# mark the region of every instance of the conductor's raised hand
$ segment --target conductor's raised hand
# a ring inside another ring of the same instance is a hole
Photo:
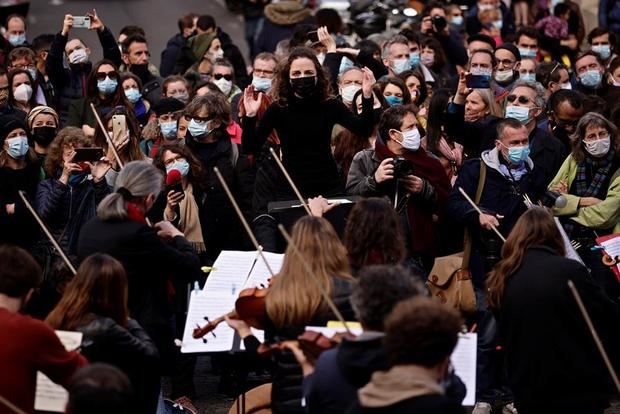
[[[258,97],[255,97],[255,88],[251,85],[246,87],[244,91],[243,103],[245,111],[247,117],[255,117],[257,114],[262,102],[263,94],[262,92],[258,93]]]

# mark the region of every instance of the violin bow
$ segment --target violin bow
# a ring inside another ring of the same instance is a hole
[[[463,189],[462,187],[459,187],[459,191],[468,202],[480,215],[484,214],[480,209],[469,196]],[[491,225],[492,230],[494,231],[503,242],[507,242],[505,238],[494,225]]]
[[[605,350],[601,340],[594,326],[577,289],[572,280],[568,280],[568,285],[574,297],[580,311],[588,327],[596,345],[602,357],[617,390],[620,392],[620,382]]]
[[[43,221],[36,212],[26,197],[25,192],[20,190],[18,193],[20,197],[41,228],[57,251],[68,267],[75,276],[77,272],[73,265],[51,233]]]
[[[299,200],[306,211],[308,215],[312,215],[311,211],[307,203],[302,196],[299,190],[288,173],[282,162],[272,147],[270,147],[270,151],[274,159],[284,175],[289,183],[295,194]]]
[[[234,208],[246,232],[264,263],[267,269],[273,278],[274,273],[266,258],[263,253],[263,248],[259,244],[249,225],[242,212],[233,195],[220,172],[218,168],[214,166],[213,170],[225,191],[225,192]]]
[[[311,268],[293,241],[291,237],[282,224],[278,224],[278,228],[281,233],[300,261],[305,270],[316,282],[319,288],[321,295],[339,321],[342,323],[348,334],[352,335],[352,334],[343,316],[329,295],[328,295],[320,281],[315,276]]]
[[[27,414],[26,412],[22,410],[10,401],[1,395],[0,396],[0,403],[4,404],[7,407],[12,411],[17,414]]]
[[[92,111],[105,137],[109,147],[111,148],[119,168],[123,168],[123,164],[118,153],[114,144],[108,133],[107,128],[105,128],[92,102],[91,101],[90,106]]]

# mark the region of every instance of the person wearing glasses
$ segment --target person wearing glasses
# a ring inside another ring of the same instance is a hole
[[[213,67],[212,79],[210,80],[217,86],[227,98],[232,105],[231,108],[236,108],[242,91],[235,83],[234,72],[234,68],[228,60],[223,58],[215,60]]]
[[[496,48],[495,53],[496,65],[494,73],[494,79],[497,84],[504,88],[510,88],[514,81],[519,77],[521,62],[521,56],[517,47],[510,43],[505,43]]]
[[[557,172],[566,156],[566,152],[561,141],[545,130],[537,126],[537,119],[542,113],[545,107],[545,90],[540,83],[517,80],[506,100],[505,117],[519,120],[526,128],[528,133],[530,155],[535,167],[543,172],[545,183],[549,183]]]
[[[590,250],[596,243],[595,238],[608,234],[620,232],[620,139],[617,127],[599,113],[590,112],[579,118],[572,142],[572,152],[565,160],[560,170],[548,187],[563,194],[567,200],[566,207],[554,209],[554,213],[561,221],[570,239],[579,242],[582,246],[577,250],[593,277],[610,296],[613,300],[617,300],[620,293],[620,286],[609,268],[601,263],[601,252]]]
[[[118,106],[129,107],[129,103],[120,84],[118,68],[111,61],[103,59],[95,64],[89,76],[87,83],[87,92],[86,97],[73,100],[70,104],[67,125],[82,128],[87,137],[93,137],[97,127],[97,122],[90,106],[91,102],[94,106],[102,119],[109,111]]]

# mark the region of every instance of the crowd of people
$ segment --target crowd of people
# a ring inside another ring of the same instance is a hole
[[[620,1],[600,0],[598,26],[587,33],[578,3],[572,1],[482,0],[462,5],[431,1],[417,4],[417,18],[360,39],[349,32],[337,11],[299,0],[243,0],[245,39],[231,39],[211,15],[189,13],[178,18],[178,31],[162,50],[159,68],[151,60],[152,46],[143,27],[127,26],[114,33],[94,10],[86,14],[99,39],[103,60],[92,61],[94,45],[80,40],[74,15],[66,14],[57,34],[35,34],[22,15],[8,16],[0,42],[0,329],[0,413],[33,412],[37,370],[70,391],[66,413],[196,413],[195,401],[204,392],[193,384],[196,355],[181,353],[177,341],[185,329],[189,287],[204,286],[210,268],[223,250],[255,250],[228,197],[234,198],[262,249],[285,255],[264,299],[264,343],[255,336],[252,321],[229,317],[225,320],[244,342],[244,353],[210,355],[213,374],[220,373],[222,390],[264,402],[273,413],[464,413],[465,386],[449,362],[461,332],[478,333],[474,414],[602,414],[618,391],[566,282],[574,282],[614,367],[619,367],[620,282],[603,256],[597,239],[620,232]],[[433,280],[437,260],[465,249],[476,309],[468,312],[429,294],[424,282]],[[295,342],[305,329],[339,318],[361,323],[362,333],[313,358]],[[272,203],[297,202],[297,188],[310,214],[290,222]],[[81,349],[67,352],[53,330],[82,332]],[[248,390],[244,379],[255,370],[269,372],[269,385]],[[259,358],[261,345],[282,343],[267,360]],[[281,221],[290,226],[290,245],[277,229]],[[345,197],[353,201],[352,209],[329,201]],[[249,61],[237,45],[248,42]]]

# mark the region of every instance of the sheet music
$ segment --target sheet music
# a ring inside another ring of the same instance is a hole
[[[240,291],[246,287],[253,287],[262,284],[268,285],[267,281],[271,276],[262,260],[256,251],[243,252],[239,251],[222,251],[213,265],[214,269],[209,276],[203,290],[191,292],[187,319],[183,336],[181,349],[181,353],[214,352],[230,351],[233,347],[235,331],[224,322],[220,324],[212,333],[207,334],[204,338],[194,339],[192,335],[193,331],[198,325],[202,327],[207,324],[206,316],[209,320],[213,320],[232,311]],[[274,272],[279,272],[285,255],[264,252],[264,254]],[[259,340],[263,341],[263,331],[253,330]],[[244,349],[242,343],[240,349]]]
[[[571,244],[569,239],[563,227],[558,218],[559,217],[554,217],[555,224],[559,231],[562,237],[564,243],[565,253],[566,251],[565,257],[575,260],[579,262],[585,266],[584,262],[576,251]]]
[[[605,246],[605,251],[610,257],[615,258],[620,256],[620,234],[617,234],[607,240],[599,242],[604,248]],[[619,272],[620,270],[620,262],[616,266]]]
[[[464,383],[466,387],[466,395],[462,403],[463,406],[471,406],[475,405],[476,375],[477,337],[477,333],[469,333],[465,334],[459,334],[459,339],[450,359],[456,373]]]
[[[61,386],[56,384],[41,372],[37,372],[35,399],[35,410],[55,412],[64,412],[68,399],[68,392]],[[67,351],[72,351],[77,349],[81,344],[83,335],[81,332],[65,331],[54,331]]]

